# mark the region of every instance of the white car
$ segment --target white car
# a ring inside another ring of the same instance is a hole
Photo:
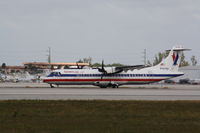
[[[191,83],[189,84],[198,85],[200,84],[200,79],[193,79],[189,81]]]

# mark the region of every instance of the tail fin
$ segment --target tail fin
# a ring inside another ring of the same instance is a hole
[[[186,49],[181,46],[176,46],[174,47],[170,50],[168,51],[170,51],[168,56],[162,61],[157,65],[154,67],[158,67],[163,70],[178,71],[178,69],[180,64],[181,58],[181,54],[182,56],[183,51],[189,50],[191,49]]]

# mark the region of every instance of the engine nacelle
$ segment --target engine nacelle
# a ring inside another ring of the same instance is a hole
[[[105,72],[106,70],[107,74],[111,74],[116,72],[115,67],[105,67]]]

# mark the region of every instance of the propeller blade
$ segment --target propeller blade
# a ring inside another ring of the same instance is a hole
[[[102,60],[102,70],[104,70],[104,60]]]
[[[107,73],[104,67],[104,60],[102,60],[101,68],[98,68],[99,72],[102,72],[103,74],[107,74]]]
[[[107,73],[104,67],[104,60],[102,60],[102,70],[105,75]]]

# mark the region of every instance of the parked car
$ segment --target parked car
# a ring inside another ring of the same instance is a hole
[[[190,80],[190,84],[196,85],[200,84],[200,79],[192,79],[194,80]]]
[[[188,78],[184,79],[180,79],[179,82],[181,84],[190,84],[190,79]]]
[[[175,84],[175,81],[173,80],[168,79],[164,81],[164,83],[171,84]]]

